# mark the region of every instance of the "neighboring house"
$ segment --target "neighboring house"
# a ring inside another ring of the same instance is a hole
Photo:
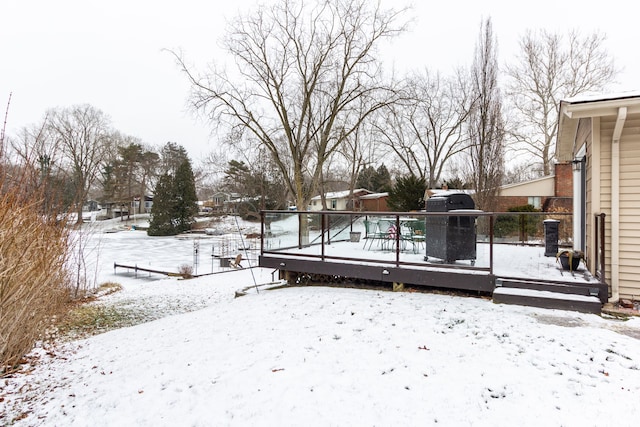
[[[132,215],[138,213],[150,213],[153,203],[153,196],[145,195],[144,198],[144,204],[140,208],[140,197],[134,197],[129,203],[105,202],[100,205],[101,209],[97,216],[102,219],[109,219]]]
[[[364,189],[354,189],[352,193],[348,190],[326,193],[325,196],[328,210],[352,210],[357,211],[362,210],[360,199],[361,196],[373,193],[371,191]],[[310,203],[309,210],[312,211],[318,211],[323,210],[321,196],[318,195],[312,198]]]
[[[572,162],[564,162],[555,164],[554,174],[552,175],[533,180],[520,183],[506,185],[501,187],[498,196],[496,212],[507,212],[509,208],[526,205],[528,204],[545,212],[572,212],[573,206],[573,187],[572,166]]]
[[[383,192],[381,193],[375,193],[367,194],[360,196],[361,208],[362,211],[377,212],[384,212],[389,211],[387,204],[388,192]]]
[[[640,91],[618,94],[576,97],[560,102],[556,155],[559,161],[574,162],[574,235],[575,249],[585,250],[588,267],[592,274],[600,276],[610,286],[611,302],[617,302],[621,297],[640,300],[640,188],[638,184],[640,177]],[[600,253],[596,240],[601,229],[598,225],[600,214],[604,214],[604,254]]]
[[[204,202],[204,206],[211,209],[216,212],[223,212],[225,205],[225,203],[230,201],[232,197],[230,193],[218,192],[213,195],[210,199]]]
[[[150,213],[153,205],[153,196],[151,196],[145,195],[144,208],[144,212],[146,213]]]

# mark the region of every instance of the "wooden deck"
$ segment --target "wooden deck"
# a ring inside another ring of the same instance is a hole
[[[302,259],[297,257],[277,256],[273,254],[264,254],[259,257],[259,266],[279,270],[279,278],[293,284],[316,283],[316,284],[329,283],[333,285],[348,282],[362,282],[392,285],[399,284],[407,286],[469,291],[491,296],[498,303],[515,304],[599,313],[608,296],[608,285],[597,281],[564,281],[497,276],[486,271],[406,265],[378,265],[346,260],[335,261],[316,259]]]
[[[361,240],[349,240],[349,232],[357,231],[365,236],[365,230],[357,228],[358,221],[350,219],[341,223],[334,212],[321,212],[320,230],[310,232],[309,241],[304,244],[297,230],[276,234],[272,230],[263,239],[258,265],[279,271],[279,277],[293,284],[316,283],[338,284],[343,283],[360,283],[383,284],[395,289],[400,285],[476,292],[493,297],[496,303],[516,304],[599,313],[608,298],[608,285],[591,276],[584,266],[576,271],[564,271],[556,261],[555,256],[549,257],[544,246],[509,242],[495,243],[492,233],[477,240],[474,229],[472,237],[473,250],[463,257],[471,259],[451,260],[434,259],[429,245],[412,242],[403,242],[397,235],[395,242],[385,242]],[[492,214],[483,213],[487,220],[493,221]],[[402,214],[396,214],[396,224],[400,223]]]

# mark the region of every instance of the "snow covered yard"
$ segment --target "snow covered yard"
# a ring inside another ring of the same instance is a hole
[[[33,351],[33,365],[26,366],[23,373],[3,380],[0,392],[0,424],[23,426],[95,426],[324,425],[567,426],[637,426],[640,410],[640,318],[624,321],[581,313],[494,304],[486,299],[425,293],[314,287],[252,291],[237,299],[235,291],[272,280],[271,271],[258,268],[233,271],[186,280],[156,276],[135,279],[131,274],[115,274],[109,266],[122,255],[139,253],[160,265],[173,266],[184,253],[184,243],[175,238],[158,241],[137,231],[110,234],[100,245],[100,281],[119,281],[124,290],[101,298],[100,303],[147,313],[152,321]]]

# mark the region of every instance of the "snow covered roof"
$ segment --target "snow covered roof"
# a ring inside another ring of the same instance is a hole
[[[342,190],[344,191],[333,192],[329,192],[325,194],[325,199],[338,199],[347,198],[351,194],[351,190]],[[353,194],[357,195],[360,193],[364,193],[371,194],[372,192],[368,190],[359,188],[361,189],[354,189]],[[315,196],[310,200],[320,200],[322,196],[318,195],[319,196]]]
[[[568,98],[563,100],[565,102],[574,104],[577,103],[581,103],[603,101],[623,99],[640,97],[640,90],[631,91],[608,93],[595,93],[579,95],[577,96]]]
[[[377,199],[381,198],[388,197],[389,192],[383,192],[379,193],[373,193],[360,196],[360,199],[370,200],[373,199]]]

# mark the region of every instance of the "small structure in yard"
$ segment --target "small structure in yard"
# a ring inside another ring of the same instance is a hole
[[[362,211],[379,212],[385,212],[389,210],[387,203],[389,192],[383,192],[381,193],[373,193],[360,196]]]

